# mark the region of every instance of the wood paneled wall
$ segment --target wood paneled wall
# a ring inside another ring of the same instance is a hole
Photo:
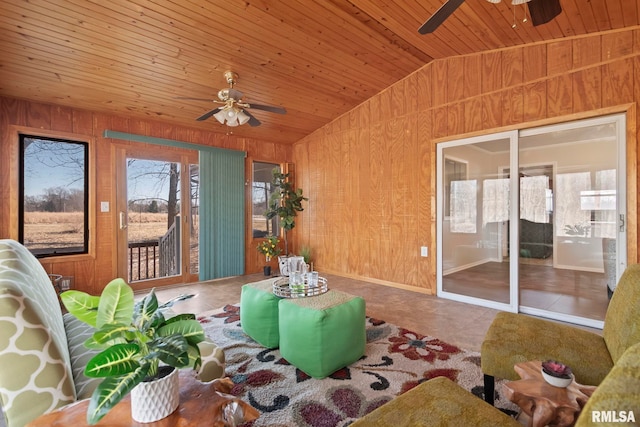
[[[435,149],[437,142],[470,135],[551,123],[621,111],[627,112],[629,262],[637,262],[637,129],[636,104],[640,99],[640,31],[634,28],[458,57],[432,62],[294,145],[293,159],[297,166],[297,177],[309,200],[295,230],[296,247],[305,244],[312,248],[316,268],[321,271],[362,278],[429,293],[436,293],[435,248]],[[420,246],[429,246],[429,258],[420,258]]]
[[[116,274],[115,241],[116,212],[113,207],[109,213],[101,213],[97,207],[101,201],[109,201],[111,206],[115,207],[115,172],[114,145],[139,144],[113,140],[101,137],[105,129],[176,140],[192,143],[247,151],[246,168],[247,227],[250,228],[250,200],[251,164],[253,160],[283,163],[291,161],[292,146],[203,131],[199,129],[182,128],[150,120],[141,120],[90,112],[83,110],[6,98],[0,98],[0,199],[0,238],[15,238],[17,234],[17,199],[11,196],[16,194],[18,160],[14,137],[15,127],[39,129],[44,131],[83,135],[93,138],[96,158],[95,191],[95,230],[90,231],[95,244],[95,257],[84,257],[80,260],[66,261],[61,257],[53,261],[44,259],[43,264],[48,272],[74,276],[76,288],[97,294]],[[246,272],[261,272],[262,264],[249,228],[246,239]],[[173,148],[162,147],[169,150]]]

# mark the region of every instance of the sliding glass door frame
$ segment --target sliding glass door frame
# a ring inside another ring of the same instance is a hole
[[[521,305],[519,286],[520,262],[519,221],[509,221],[509,299],[507,303],[447,291],[443,285],[444,265],[443,252],[443,230],[445,221],[443,183],[445,182],[444,165],[447,149],[469,145],[487,143],[499,140],[509,140],[509,171],[520,171],[519,147],[521,138],[546,134],[552,137],[554,133],[594,126],[607,125],[614,125],[617,139],[616,190],[616,244],[616,259],[615,278],[617,282],[626,267],[627,259],[627,230],[626,225],[627,199],[626,118],[625,112],[597,117],[519,130],[508,131],[439,143],[436,148],[436,213],[437,217],[436,234],[437,254],[436,258],[437,282],[437,295],[444,298],[505,311],[519,312],[596,328],[603,328],[603,321],[537,308]],[[520,173],[509,173],[509,218],[520,218]],[[553,179],[555,183],[555,166],[554,166]],[[496,173],[499,178],[501,174],[499,169]]]
[[[626,117],[624,113],[610,115],[575,121],[561,123],[522,130],[518,133],[520,138],[570,130],[584,127],[614,124],[616,129],[617,139],[617,153],[616,176],[617,189],[616,206],[616,217],[618,221],[616,244],[616,257],[615,282],[619,280],[627,265],[627,237],[626,220],[627,204],[626,196],[627,192],[626,183],[627,164],[626,153]],[[604,321],[597,320],[521,305],[518,310],[523,313],[600,329],[604,327]],[[554,266],[556,255],[554,250]]]

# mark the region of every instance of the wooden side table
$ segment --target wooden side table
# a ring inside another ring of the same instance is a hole
[[[227,378],[204,383],[197,380],[193,371],[182,370],[180,374],[180,404],[174,412],[164,419],[151,423],[138,423],[131,418],[131,404],[129,394],[120,402],[95,425],[99,426],[120,427],[191,427],[208,426],[221,427],[225,426],[220,415],[224,405],[229,402],[229,396],[224,396],[231,390],[232,384],[231,380]],[[60,427],[64,426],[87,427],[86,414],[89,398],[69,405],[39,417],[27,425],[27,427]],[[256,419],[259,414],[255,408],[243,402],[244,421],[250,421]]]
[[[581,385],[574,380],[567,388],[561,388],[550,385],[542,377],[540,360],[515,364],[514,369],[522,379],[517,381],[509,382],[504,385],[505,394],[507,398],[518,405],[530,417],[530,427],[540,427],[548,425],[563,427],[573,425],[586,402],[596,387]]]

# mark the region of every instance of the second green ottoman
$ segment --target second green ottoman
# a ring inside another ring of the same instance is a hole
[[[302,371],[314,378],[323,378],[342,368],[355,362],[364,354],[366,342],[365,317],[365,302],[363,298],[338,291],[331,290],[322,295],[304,298],[282,299],[279,304],[280,350],[282,357]]]
[[[272,293],[273,278],[261,281],[242,285],[240,307],[240,319],[242,328],[244,332],[261,345],[268,348],[277,348],[279,344],[279,331],[278,304],[281,299]]]

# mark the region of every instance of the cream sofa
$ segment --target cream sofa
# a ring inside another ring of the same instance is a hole
[[[41,415],[78,400],[90,397],[99,380],[86,378],[83,373],[84,367],[93,354],[83,346],[84,341],[93,333],[91,328],[68,314],[63,315],[57,295],[47,273],[39,262],[24,246],[13,240],[0,240],[0,400],[7,427],[21,427]],[[200,347],[203,362],[198,375],[203,382],[224,376],[224,352],[208,339]]]

